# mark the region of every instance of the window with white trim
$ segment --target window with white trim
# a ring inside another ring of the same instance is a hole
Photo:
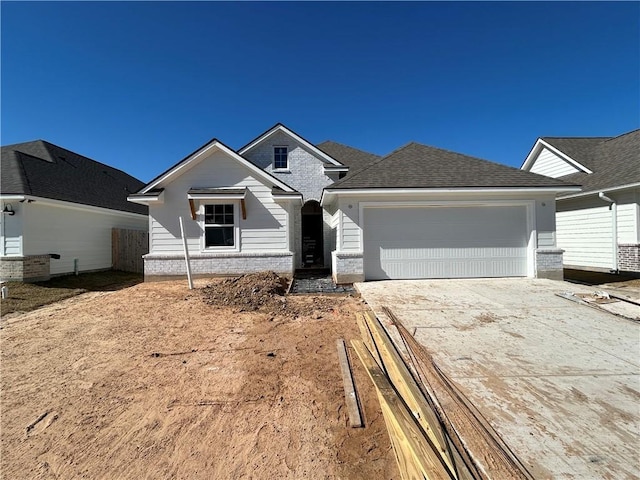
[[[203,206],[205,211],[204,232],[204,244],[205,248],[218,247],[235,247],[235,209],[234,204],[208,204]]]
[[[274,151],[273,170],[288,170],[288,147],[284,146],[274,146]]]

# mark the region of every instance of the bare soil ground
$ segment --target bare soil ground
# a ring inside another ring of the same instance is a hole
[[[349,427],[335,344],[337,338],[350,339],[358,335],[353,312],[364,309],[361,300],[350,297],[280,296],[272,291],[265,302],[242,303],[247,294],[229,293],[231,286],[217,287],[223,280],[210,280],[211,288],[188,291],[185,281],[141,284],[115,292],[90,292],[28,313],[8,315],[1,322],[1,477],[8,479],[89,478],[218,479],[391,479],[399,476],[375,393],[358,361],[353,361],[366,427],[358,430]],[[224,305],[215,299],[227,295]]]
[[[54,278],[48,281],[35,283],[9,282],[4,283],[8,289],[8,298],[2,300],[0,304],[0,314],[4,316],[11,313],[31,311],[44,305],[56,302],[90,291],[111,291],[141,283],[144,277],[140,274],[116,271],[105,271],[101,272],[83,273],[79,275],[67,275]]]

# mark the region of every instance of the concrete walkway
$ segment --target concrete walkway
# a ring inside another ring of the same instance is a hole
[[[640,479],[640,324],[555,296],[563,292],[582,293],[594,292],[593,287],[536,279],[473,279],[462,280],[381,281],[355,284],[363,297],[381,319],[386,318],[379,308],[388,306],[431,354],[435,361],[477,407],[537,479]]]

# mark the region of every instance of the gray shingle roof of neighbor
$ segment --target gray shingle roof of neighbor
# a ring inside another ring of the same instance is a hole
[[[394,151],[351,176],[343,179],[328,187],[328,189],[401,188],[479,188],[552,187],[577,186],[561,180],[550,178],[474,157],[412,142]]]
[[[137,179],[119,170],[42,140],[3,146],[0,153],[1,159],[1,175],[0,190],[3,195],[29,195],[63,201],[146,215],[148,211],[148,207],[127,202],[128,195],[139,190],[145,184]]]
[[[380,156],[352,147],[332,141],[326,141],[316,145],[321,150],[343,164],[349,167],[349,172],[345,178],[351,176],[381,158]]]
[[[580,171],[560,178],[565,181],[582,184],[584,192],[592,192],[640,182],[640,129],[614,137],[582,138],[567,138],[543,137],[542,139],[592,171],[591,175]]]

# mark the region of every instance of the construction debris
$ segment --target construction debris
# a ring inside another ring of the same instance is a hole
[[[531,475],[488,424],[437,366],[430,357],[401,324],[394,324],[409,354],[412,370],[405,361],[385,328],[372,313],[356,317],[364,341],[357,340],[351,341],[376,388],[395,455],[403,479],[459,479],[463,480],[490,479],[532,479]],[[396,318],[390,310],[384,310],[393,322]]]
[[[315,296],[307,298],[286,295],[290,280],[271,271],[263,272],[242,275],[237,277],[216,279],[204,287],[198,290],[204,302],[209,305],[216,307],[237,307],[237,313],[259,311],[271,315],[270,320],[279,317],[293,318],[300,317],[309,317],[318,320],[324,319],[326,314],[334,313],[337,305],[341,304],[330,297]]]

